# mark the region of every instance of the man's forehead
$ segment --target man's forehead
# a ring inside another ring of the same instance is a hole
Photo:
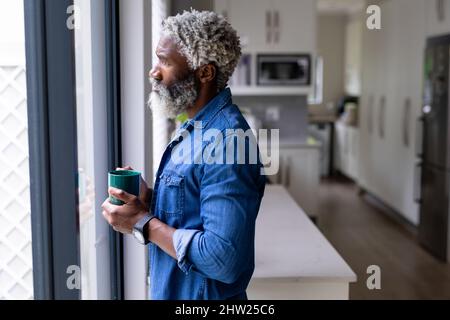
[[[187,66],[187,60],[180,52],[178,47],[175,42],[171,37],[166,35],[162,35],[158,43],[158,45],[156,49],[156,53],[158,56],[169,57],[174,60],[177,61],[182,64]]]
[[[164,35],[160,37],[156,50],[159,53],[163,53],[167,54],[171,52],[178,52],[178,49],[175,42],[171,37]]]

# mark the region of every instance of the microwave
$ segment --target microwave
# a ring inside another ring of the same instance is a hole
[[[280,85],[297,86],[307,86],[311,84],[311,56],[308,54],[258,54],[256,64],[257,76],[256,74],[257,85],[265,85],[276,86]]]

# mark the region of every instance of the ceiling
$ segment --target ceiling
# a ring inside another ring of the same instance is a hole
[[[317,0],[317,6],[319,13],[323,13],[346,14],[350,14],[354,13],[363,9],[366,2],[365,0]]]

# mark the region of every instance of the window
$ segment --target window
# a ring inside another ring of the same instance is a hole
[[[34,1],[2,0],[0,6],[0,156],[0,299],[116,299],[131,298],[138,291],[139,298],[145,298],[145,247],[139,246],[139,262],[133,252],[136,243],[129,237],[125,241],[127,257],[122,257],[122,236],[112,230],[101,215],[101,205],[107,196],[107,171],[122,164],[122,152],[127,155],[123,160],[147,173],[147,181],[151,180],[151,169],[145,170],[145,164],[151,150],[146,144],[151,138],[151,126],[136,126],[136,117],[143,123],[146,97],[148,93],[147,74],[150,64],[149,49],[143,47],[139,39],[124,37],[124,45],[119,42],[120,24],[124,23],[124,33],[135,35],[136,14],[141,14],[141,31],[152,29],[143,17],[150,17],[148,9],[144,14],[139,7],[119,18],[119,1],[59,0]],[[127,41],[135,41],[140,46],[142,59],[135,59],[136,48],[129,49]],[[124,79],[135,78],[121,89],[120,82],[122,62]],[[136,83],[141,83],[139,103],[134,100]],[[122,1],[124,12],[129,12],[128,2]],[[136,264],[140,267],[139,277],[132,278],[136,275]],[[149,9],[152,3],[145,1],[143,7]],[[135,144],[139,145],[143,148],[127,149]],[[130,276],[124,278],[124,268]],[[123,135],[124,145],[120,144]]]
[[[67,11],[74,16],[75,63],[76,79],[76,108],[78,179],[78,200],[80,255],[81,287],[81,299],[110,299],[109,230],[109,226],[103,218],[101,212],[101,205],[107,196],[107,158],[108,148],[107,144],[106,99],[106,75],[104,57],[105,52],[104,29],[104,1],[74,0],[74,6]]]

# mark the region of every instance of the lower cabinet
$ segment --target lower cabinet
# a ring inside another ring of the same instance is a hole
[[[320,145],[308,145],[296,147],[280,147],[279,169],[276,174],[268,176],[270,182],[274,184],[280,184],[284,186],[297,203],[305,212],[309,217],[317,218],[318,214],[317,210],[319,186],[320,174]]]
[[[345,175],[355,181],[358,181],[358,174],[359,170],[358,166],[359,160],[359,130],[355,127],[346,125],[341,122],[336,122],[335,127],[334,152],[334,168],[338,170]]]

